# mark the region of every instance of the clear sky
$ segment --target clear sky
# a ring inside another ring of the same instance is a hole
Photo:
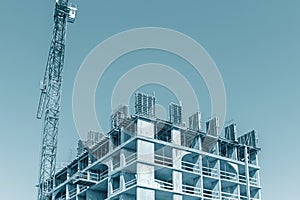
[[[77,1],[80,10],[76,22],[68,27],[61,119],[59,137],[58,162],[69,161],[71,150],[74,154],[78,138],[72,116],[72,90],[77,71],[85,58],[92,49],[102,41],[114,34],[133,28],[153,26],[174,29],[192,37],[206,49],[217,65],[223,78],[227,96],[227,121],[233,119],[238,123],[239,135],[251,129],[257,130],[262,151],[260,155],[262,194],[263,200],[299,199],[300,162],[299,155],[300,127],[300,95],[299,91],[300,81],[300,25],[300,1],[296,0],[243,0],[192,0],[188,1],[170,0],[135,1],[113,0],[107,1],[92,0],[88,1]],[[39,95],[39,83],[44,71],[51,38],[54,1],[24,1],[10,0],[1,2],[0,22],[0,89],[1,93],[0,104],[0,152],[1,157],[0,174],[0,187],[1,199],[20,200],[35,199],[37,194],[35,186],[37,182],[41,132],[41,121],[36,120],[35,116]],[[106,74],[107,87],[103,89],[99,86],[96,97],[97,102],[96,109],[99,120],[104,120],[108,128],[109,104],[109,91],[121,75],[113,66]],[[171,56],[155,51],[143,51],[120,59],[115,65],[124,65],[125,69],[147,62],[165,62],[170,65],[180,62]],[[199,95],[203,93],[202,101],[210,106],[207,91],[202,80],[199,80]],[[209,109],[205,106],[200,108],[205,118],[209,117]],[[187,75],[192,72],[187,70],[183,74]],[[190,75],[194,82],[198,80]],[[167,101],[160,97],[161,102]]]

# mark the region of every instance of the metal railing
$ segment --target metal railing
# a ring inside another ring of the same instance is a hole
[[[108,169],[106,169],[106,170],[99,173],[91,172],[86,172],[88,171],[83,172],[79,172],[76,177],[78,179],[82,179],[88,181],[94,181],[98,182],[103,180],[103,179],[107,178],[108,174]]]
[[[182,169],[187,171],[191,171],[196,173],[200,173],[200,168],[199,164],[189,162],[185,161],[181,161]]]
[[[240,200],[247,200],[249,199],[245,196],[240,195]]]
[[[254,185],[254,186],[258,185],[258,179],[254,177],[249,177],[249,181],[250,185]]]
[[[155,179],[154,182],[155,182],[158,189],[173,190],[173,183],[171,183],[157,179]]]
[[[233,173],[234,172],[229,172],[221,170],[220,173],[220,177],[223,179],[235,181],[239,180],[238,179],[238,178],[237,174]]]
[[[90,173],[90,179],[94,181],[100,181],[106,178],[107,178],[108,174],[108,169],[106,169],[106,170],[99,173],[91,172]]]
[[[115,162],[117,163],[113,164],[113,170],[114,170],[120,167],[120,162]]]
[[[201,195],[201,188],[195,187],[196,186],[186,185],[182,184],[182,191],[183,193],[197,195],[197,196]]]
[[[258,186],[259,185],[258,180],[256,177],[249,177],[249,181],[250,185]],[[240,182],[245,184],[246,182],[246,176],[244,175],[240,175],[238,176],[239,178],[239,182]]]
[[[137,180],[135,179],[133,179],[127,182],[125,182],[125,187],[128,188],[137,184]]]
[[[137,153],[133,153],[131,154],[126,157],[125,158],[126,165],[128,165],[134,162],[135,160],[136,162],[137,157]]]
[[[168,166],[172,167],[173,163],[172,158],[160,155],[155,154],[154,159],[154,163],[161,165]]]
[[[88,180],[88,176],[86,171],[84,172],[78,172],[76,176],[74,177],[77,179],[81,179]]]
[[[115,193],[121,191],[121,188],[119,187],[114,189],[113,189],[112,193]]]
[[[240,175],[238,176],[239,178],[239,182],[244,183],[246,183],[246,176],[244,175]]]
[[[55,199],[57,200],[66,200],[66,194],[61,195],[59,198]]]
[[[88,189],[88,186],[84,185],[79,185],[79,193],[84,191],[84,190]]]
[[[219,192],[207,189],[203,189],[203,198],[207,200],[219,199]]]
[[[222,200],[239,200],[238,195],[239,194],[234,194],[226,192],[222,192],[221,194],[222,196]]]
[[[240,195],[240,200],[247,200],[249,199],[245,196]],[[251,197],[250,200],[259,200],[261,199],[257,198]]]
[[[203,166],[202,169],[202,174],[206,176],[214,177],[218,177],[218,170],[215,168],[207,167]]]
[[[77,188],[75,188],[69,191],[69,198],[74,198],[72,197],[76,196],[77,192]]]

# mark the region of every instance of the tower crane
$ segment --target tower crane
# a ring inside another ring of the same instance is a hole
[[[38,185],[38,200],[51,200],[52,196],[51,191],[54,186],[54,178],[56,162],[57,144],[58,129],[62,89],[63,71],[65,47],[66,27],[68,22],[73,23],[75,19],[77,10],[76,6],[69,4],[69,0],[56,0],[54,14],[54,23],[52,39],[43,80],[41,82],[41,91],[38,108],[36,116],[39,120],[43,118],[42,136],[41,155]]]

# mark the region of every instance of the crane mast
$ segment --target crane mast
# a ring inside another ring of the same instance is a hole
[[[68,22],[73,23],[75,19],[77,9],[75,6],[69,5],[69,0],[56,0],[54,14],[54,23],[52,39],[50,48],[45,72],[44,77],[41,83],[41,93],[36,117],[39,119],[43,118],[42,137],[41,155],[38,185],[38,200],[51,200],[52,196],[51,192],[54,186],[54,178],[56,162],[57,144],[58,126],[59,122],[60,106],[62,90],[63,71],[65,47],[66,27]]]

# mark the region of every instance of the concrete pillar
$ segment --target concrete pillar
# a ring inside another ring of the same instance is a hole
[[[172,143],[174,144],[181,145],[181,134],[180,130],[173,129],[171,132]]]
[[[182,173],[178,171],[173,170],[172,172],[173,182],[173,188],[175,192],[179,192],[180,194],[182,191]]]
[[[237,152],[238,147],[236,146],[234,146],[233,152],[234,150],[233,155],[234,153],[233,158],[233,159],[237,160],[238,157]]]
[[[182,162],[182,158],[186,153],[184,154],[181,150],[173,148],[172,151],[173,167],[173,168],[177,169],[181,169],[182,165],[181,160]]]
[[[58,192],[57,191],[53,191],[55,192],[52,192],[52,195],[51,200],[55,200],[55,198]]]
[[[201,155],[199,155],[196,161],[196,164],[200,170],[199,169],[199,174],[201,175],[195,183],[195,187],[199,188],[200,189],[200,193],[203,194],[203,180],[202,180],[203,178],[201,174],[202,174],[202,159]]]
[[[247,198],[250,199],[250,189],[249,174],[249,169],[248,158],[249,154],[248,156],[248,150],[247,146],[244,146],[245,163],[245,170],[246,182]]]
[[[88,154],[88,166],[92,164],[92,160],[91,155]]]
[[[220,176],[220,169],[221,171],[220,166],[220,160],[217,160],[216,166],[217,165],[218,176],[219,178],[217,186],[218,186],[219,195],[219,199],[222,200],[222,188]]]
[[[182,195],[176,194],[173,195],[173,200],[182,200],[183,199]]]
[[[219,155],[220,149],[220,145],[217,139],[215,146],[216,144],[216,151],[214,152],[217,152],[213,154]]]
[[[142,188],[138,187],[137,190],[136,200],[155,200],[155,191],[151,189]]]
[[[108,185],[107,190],[108,188],[107,192],[107,196],[110,197],[113,191],[113,184],[112,186],[113,182],[112,184],[112,178],[110,177],[108,177]]]
[[[108,173],[112,172],[113,170],[113,158],[111,157],[112,158],[108,158],[110,159],[105,162],[105,163],[108,167]]]
[[[196,163],[196,164],[195,168],[196,166],[199,170],[199,174],[202,174],[202,155],[199,154],[199,155],[195,163]]]
[[[138,161],[141,161],[149,163],[154,163],[154,145],[153,143],[141,140],[137,140],[137,157]]]
[[[126,189],[125,184],[124,174],[123,171],[120,175],[120,190],[122,190]]]
[[[237,191],[238,197],[240,200],[240,184],[237,185]]]
[[[137,134],[138,136],[142,136],[148,138],[154,138],[154,124],[153,122],[140,119],[138,119],[137,124]]]
[[[119,198],[119,200],[136,200],[135,196],[127,194],[121,194]]]
[[[154,166],[149,165],[140,163],[137,163],[137,184],[138,186],[142,186],[146,187],[153,188],[154,182]]]
[[[257,174],[258,185],[261,186],[260,179],[260,172],[258,169]],[[260,188],[258,192],[259,198],[260,200],[261,198],[261,190]],[[258,166],[258,163],[257,164]]]
[[[70,168],[68,168],[66,169],[67,173],[67,180],[69,180],[70,176]]]
[[[256,166],[259,166],[259,162],[257,161],[259,161],[258,157],[258,153],[256,152],[255,158]]]
[[[137,140],[137,160],[138,162],[136,167],[137,179],[137,185],[140,186],[151,188],[153,188],[154,182],[154,169],[155,169],[153,165],[145,164],[148,163],[154,163],[154,145],[153,143],[141,140]],[[154,191],[140,188],[138,188],[137,191],[137,199],[143,200],[146,199],[152,199],[154,200],[155,196],[154,195]],[[144,162],[142,163],[139,162]]]
[[[125,142],[125,138],[124,131],[123,132],[124,127],[121,127],[120,134],[120,144],[123,144]]]
[[[196,148],[197,150],[201,150],[202,148],[202,140],[200,136],[197,136],[196,141]]]
[[[120,152],[120,167],[124,167],[126,165],[126,161],[124,149],[123,148]]]
[[[66,199],[69,199],[69,186],[70,185],[66,184]]]
[[[88,171],[87,172],[87,180],[90,180],[90,173],[92,172]]]
[[[78,184],[76,186],[76,193],[77,194],[79,193],[80,192],[80,188]],[[77,200],[77,196],[76,194],[76,197]]]

